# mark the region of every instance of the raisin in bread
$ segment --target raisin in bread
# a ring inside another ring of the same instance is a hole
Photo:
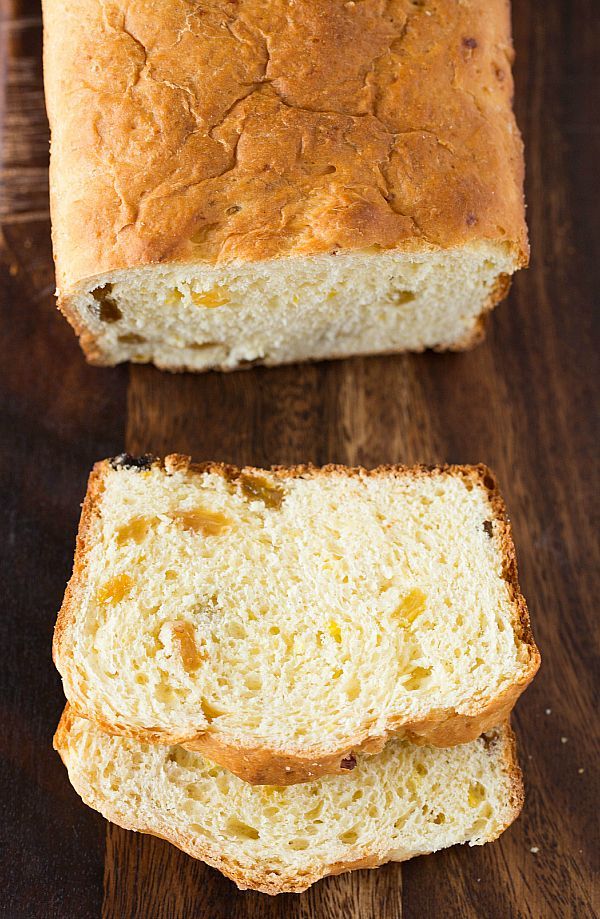
[[[303,785],[253,787],[200,755],[180,747],[146,744],[134,739],[106,735],[93,723],[65,711],[55,737],[55,746],[68,769],[70,780],[85,802],[110,820],[126,828],[162,837],[191,855],[219,869],[242,889],[251,888],[270,894],[301,891],[324,876],[365,867],[375,867],[389,861],[400,861],[459,843],[479,845],[494,839],[517,817],[523,802],[522,782],[511,729],[506,725],[465,745],[444,749],[394,740],[376,757],[359,756],[352,781],[330,775]]]
[[[512,111],[510,10],[506,0],[453,0],[343,3],[339,0],[213,2],[206,8],[169,0],[133,5],[122,0],[44,0],[46,101],[51,128],[51,205],[59,306],[76,329],[90,361],[103,364],[152,361],[163,368],[222,369],[367,353],[468,347],[480,338],[484,314],[507,292],[511,275],[529,259],[522,190],[523,149]]]
[[[514,551],[503,505],[490,472],[483,467],[384,467],[371,471],[334,466],[242,470],[218,464],[190,465],[188,458],[175,455],[162,461],[124,457],[99,463],[92,474],[82,514],[74,571],[56,627],[54,654],[72,708],[110,732],[199,750],[252,783],[295,783],[324,773],[352,771],[355,751],[377,752],[392,733],[444,746],[471,740],[506,716],[538,667],[539,656],[530,632],[526,606],[518,588]]]

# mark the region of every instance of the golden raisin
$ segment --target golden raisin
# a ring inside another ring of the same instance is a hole
[[[185,529],[208,536],[220,535],[232,526],[232,521],[221,512],[199,507],[191,510],[179,512],[172,515],[173,519],[181,524]]]
[[[145,538],[150,528],[159,521],[157,518],[137,517],[132,518],[117,530],[117,542],[121,545],[126,542],[132,541],[138,544]]]
[[[415,294],[410,291],[404,291],[400,290],[395,292],[393,296],[393,301],[395,305],[402,305],[411,302],[415,300]]]
[[[100,320],[106,323],[113,323],[119,321],[122,317],[122,313],[117,304],[115,299],[112,295],[113,285],[109,283],[92,291],[92,296],[98,305],[95,310]]]
[[[332,620],[328,624],[328,629],[329,633],[334,639],[337,643],[341,643],[341,627],[336,621]]]
[[[217,286],[211,290],[205,292],[197,293],[193,292],[191,295],[194,304],[208,308],[215,308],[225,305],[230,302],[230,298],[227,294],[226,288]]]
[[[408,690],[415,690],[420,688],[424,679],[431,675],[431,668],[425,668],[418,666],[413,669],[409,678],[403,684],[404,688]]]
[[[196,643],[194,629],[191,623],[183,621],[177,621],[172,624],[172,629],[174,642],[178,645],[180,654],[184,669],[189,673],[199,667],[204,656],[199,650]]]
[[[137,344],[145,342],[146,339],[142,336],[136,333],[127,333],[122,335],[118,336],[118,341],[123,344]]]
[[[175,306],[182,301],[183,297],[183,293],[178,289],[174,288],[167,297],[165,302],[167,306]]]
[[[134,583],[133,579],[125,573],[121,573],[108,580],[97,592],[96,598],[98,603],[105,604],[115,604],[120,602],[128,595],[132,588]]]
[[[419,615],[425,611],[426,605],[426,595],[419,589],[414,589],[404,597],[396,611],[396,615],[400,616],[407,624],[411,624]]]
[[[262,501],[266,507],[274,509],[280,509],[284,496],[284,490],[280,487],[271,483],[266,479],[262,477],[246,474],[240,476],[240,483],[242,492],[247,499],[252,500],[258,499]]]

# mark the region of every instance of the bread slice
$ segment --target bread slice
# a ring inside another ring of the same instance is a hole
[[[196,749],[252,783],[295,783],[326,773],[352,771],[355,751],[377,752],[391,733],[443,746],[470,741],[506,716],[538,667],[539,656],[531,635],[525,602],[519,591],[509,525],[493,478],[485,467],[382,467],[371,472],[337,466],[241,470],[220,464],[190,465],[189,458],[173,455],[162,461],[124,456],[99,463],[92,473],[82,515],[74,571],[56,627],[54,655],[73,708],[109,732]]]
[[[110,820],[126,828],[159,836],[223,872],[242,889],[250,888],[270,894],[300,892],[324,876],[410,858],[459,843],[479,845],[497,838],[519,813],[523,800],[522,780],[516,758],[513,734],[507,725],[462,746],[443,749],[394,740],[376,757],[359,756],[352,780],[330,775],[303,785],[253,787],[194,752],[107,735],[89,720],[79,718],[66,710],[57,729],[54,744],[68,769],[70,780],[85,802]]]
[[[510,276],[529,259],[522,190],[523,149],[512,111],[512,52],[508,1],[499,0],[375,3],[332,0],[215,2],[196,8],[179,0],[156,0],[151,8],[118,0],[44,0],[46,102],[52,131],[51,204],[59,306],[76,329],[91,362],[150,361],[168,369],[222,369],[367,353],[468,347],[480,339],[484,314],[507,293]]]

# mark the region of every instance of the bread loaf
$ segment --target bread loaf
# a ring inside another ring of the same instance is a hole
[[[152,361],[164,368],[223,369],[369,353],[469,347],[480,338],[484,314],[507,292],[510,276],[529,258],[522,193],[523,163],[521,142],[512,112],[511,42],[508,0],[361,0],[215,0],[197,7],[178,0],[44,0],[46,99],[52,133],[51,204],[59,306],[76,329],[89,360],[102,364]]]
[[[507,725],[467,744],[445,750],[393,740],[379,756],[359,757],[352,782],[332,775],[304,785],[253,787],[195,753],[179,748],[145,744],[136,740],[107,736],[88,720],[75,717],[67,709],[56,732],[55,745],[67,767],[72,784],[83,800],[110,820],[126,828],[159,836],[223,872],[242,889],[251,888],[270,894],[302,891],[323,876],[405,859],[460,843],[479,845],[496,838],[517,817],[523,802],[522,780],[515,753],[514,738]]]
[[[518,588],[514,552],[504,508],[491,475],[484,467],[350,469],[332,466],[241,470],[217,464],[189,465],[189,459],[175,455],[161,461],[124,456],[98,464],[92,474],[82,516],[74,571],[56,627],[54,653],[68,699],[74,709],[109,732],[197,749],[250,782],[288,784],[332,772],[351,773],[356,751],[377,752],[392,733],[445,746],[472,740],[506,716],[538,667],[539,656],[530,632],[526,606]]]

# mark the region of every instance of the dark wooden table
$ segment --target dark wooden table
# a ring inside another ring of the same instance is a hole
[[[36,0],[0,0],[0,113],[3,124],[1,214],[0,506],[2,510],[0,644],[0,914],[9,918],[66,917],[257,919],[387,919],[433,917],[593,917],[593,869],[598,847],[594,686],[598,545],[594,524],[597,420],[594,399],[593,299],[599,285],[598,220],[599,171],[597,54],[598,0],[515,0],[517,112],[526,139],[528,215],[533,251],[531,268],[517,278],[510,298],[491,319],[486,343],[471,353],[376,358],[222,375],[167,375],[148,367],[97,369],[86,366],[71,330],[54,309],[47,193],[47,127],[42,98],[40,12]],[[479,849],[458,848],[398,865],[322,881],[306,894],[274,897],[238,892],[230,882],[161,841],[112,827],[79,801],[50,743],[64,701],[50,656],[52,628],[71,566],[79,507],[92,461],[124,450],[176,451],[238,463],[333,462],[370,465],[393,462],[485,461],[498,472],[513,517],[521,574],[543,660],[541,672],[514,715],[528,792],[524,814],[499,842]]]

